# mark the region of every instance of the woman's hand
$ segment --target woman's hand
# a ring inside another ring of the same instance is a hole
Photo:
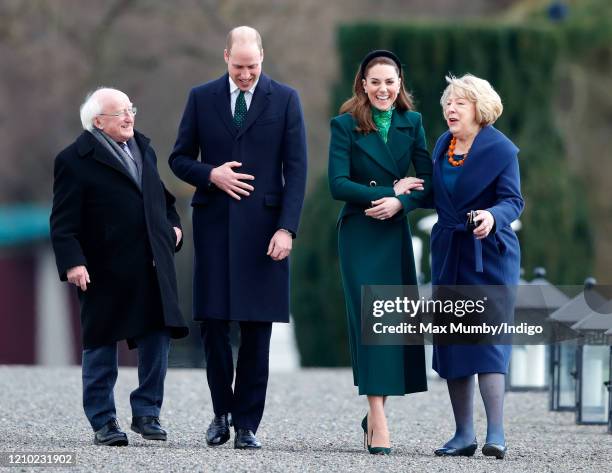
[[[397,212],[401,210],[403,206],[399,199],[395,197],[385,197],[371,202],[373,206],[365,211],[365,215],[376,219],[383,220],[393,217]]]
[[[396,182],[393,187],[395,195],[410,194],[411,190],[424,190],[423,183],[424,185],[424,180],[414,177],[405,177]]]
[[[473,233],[477,239],[482,239],[486,238],[492,229],[495,223],[493,215],[489,211],[483,210],[476,210],[476,215],[473,222],[480,223],[475,229]]]

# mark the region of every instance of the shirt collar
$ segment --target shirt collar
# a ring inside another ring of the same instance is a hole
[[[230,94],[231,95],[239,89],[238,87],[232,79],[231,76],[228,76],[229,80]],[[256,82],[253,85],[247,92],[253,94],[258,83],[259,79],[259,77]]]

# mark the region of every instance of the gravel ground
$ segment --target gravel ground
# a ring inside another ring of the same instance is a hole
[[[77,452],[77,466],[69,468],[0,468],[5,471],[157,471],[168,472],[191,471],[229,471],[233,472],[274,471],[292,472],[344,471],[367,472],[385,471],[454,472],[612,472],[612,435],[606,434],[605,426],[577,426],[572,413],[552,413],[548,411],[546,393],[509,393],[506,402],[506,432],[509,451],[504,461],[482,456],[479,450],[473,458],[437,458],[431,452],[451,435],[453,424],[445,383],[431,380],[429,392],[391,399],[387,406],[393,451],[389,457],[371,456],[363,448],[359,423],[366,410],[366,400],[357,396],[349,369],[303,370],[293,373],[273,373],[270,379],[266,411],[257,436],[265,448],[254,452],[234,451],[231,441],[215,450],[206,446],[204,434],[212,415],[212,408],[203,370],[170,369],[166,381],[166,396],[161,418],[162,424],[170,434],[166,443],[146,441],[130,431],[129,392],[136,386],[137,374],[133,368],[121,368],[115,392],[119,421],[129,437],[130,445],[124,448],[97,447],[92,444],[92,433],[82,410],[80,368],[0,367],[0,452]],[[477,395],[476,425],[479,442],[483,443],[486,429],[482,403]]]

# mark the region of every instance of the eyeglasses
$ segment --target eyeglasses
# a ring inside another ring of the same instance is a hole
[[[126,109],[113,113],[101,113],[98,115],[116,117],[121,117],[129,115],[135,116],[137,113],[137,107],[133,107]]]

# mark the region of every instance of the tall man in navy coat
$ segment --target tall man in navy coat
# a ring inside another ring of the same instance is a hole
[[[194,285],[194,319],[200,321],[207,365],[207,375],[215,416],[207,432],[207,443],[212,446],[221,445],[229,439],[230,413],[236,431],[234,448],[261,448],[255,434],[263,414],[268,376],[269,350],[272,322],[289,322],[289,270],[288,257],[296,234],[305,191],[307,161],[304,123],[297,92],[261,73],[263,50],[259,33],[250,27],[238,27],[229,32],[224,56],[229,72],[218,79],[191,89],[174,149],[169,159],[170,166],[176,175],[196,188],[192,201],[195,256]],[[241,341],[233,390],[234,369],[229,336],[229,321],[239,321]]]

